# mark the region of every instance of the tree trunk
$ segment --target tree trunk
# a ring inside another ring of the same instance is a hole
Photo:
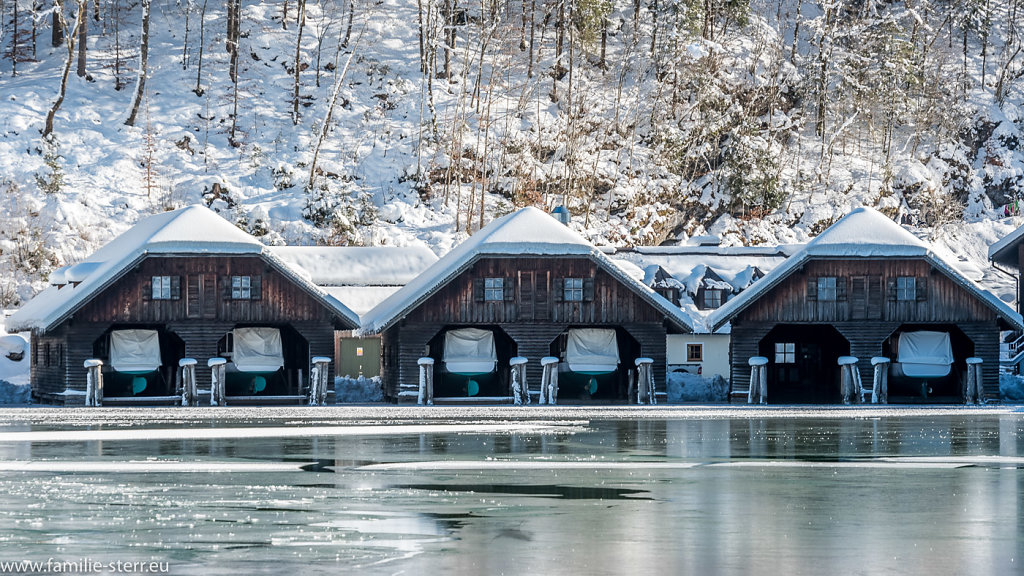
[[[58,47],[62,45],[64,41],[63,20],[63,15],[59,13],[63,10],[63,5],[59,1],[51,13],[51,45],[54,47]]]
[[[82,0],[79,4],[79,11],[78,18],[79,24],[77,24],[78,34],[78,47],[77,76],[82,77],[86,77],[87,21],[87,0]]]
[[[57,99],[48,111],[42,136],[46,138],[52,134],[55,115],[59,109],[66,95],[67,82],[73,62],[74,52],[74,43],[77,36],[77,27],[80,22],[76,22],[76,29],[74,29],[67,40],[67,57],[62,75]],[[63,14],[63,4],[59,3],[54,13],[59,15],[62,30],[66,29],[66,25]]]
[[[142,32],[140,44],[140,61],[137,85],[133,101],[133,105],[125,124],[129,126],[134,126],[137,116],[139,107],[144,94],[148,67],[149,28],[150,20],[150,0],[142,0]]]
[[[207,0],[204,0],[200,15],[200,27],[199,50],[197,66],[196,86],[193,91],[198,96],[202,96],[203,90],[201,87],[201,78],[202,72],[204,51],[205,21],[205,15],[207,8]]]
[[[294,61],[293,90],[293,106],[292,115],[293,125],[297,125],[299,121],[300,80],[301,64],[301,46],[302,38],[306,16],[305,12],[306,0],[297,0],[298,18],[298,26]]]

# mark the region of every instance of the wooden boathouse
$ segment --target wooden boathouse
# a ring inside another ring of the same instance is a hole
[[[856,356],[862,380],[869,386],[872,381],[872,357],[890,358],[890,402],[958,402],[961,398],[967,357],[981,358],[985,397],[998,398],[999,343],[1001,331],[1023,329],[1020,314],[964,276],[961,272],[933,252],[929,246],[881,213],[871,208],[858,208],[834,224],[791,257],[707,318],[708,327],[714,331],[731,322],[731,383],[733,395],[746,395],[750,379],[749,358],[759,356],[768,358],[768,401],[772,403],[832,403],[840,401],[838,357]]]
[[[220,356],[228,360],[227,393],[253,402],[298,401],[307,385],[311,356],[333,356],[335,330],[350,330],[359,326],[356,314],[275,255],[266,246],[204,206],[193,206],[147,217],[78,264],[54,271],[50,285],[9,318],[8,330],[32,332],[31,361],[31,388],[36,401],[61,404],[81,404],[87,383],[83,362],[94,357],[104,362],[105,397],[108,403],[173,403],[180,358],[198,359],[197,379],[200,389],[211,386],[206,361]]]
[[[440,399],[501,401],[509,397],[509,359],[527,357],[527,380],[532,390],[539,390],[542,357],[557,357],[560,361],[559,401],[627,402],[628,383],[638,357],[652,358],[656,391],[665,392],[666,334],[692,332],[689,316],[624,270],[584,238],[543,211],[531,206],[492,221],[363,317],[362,329],[365,334],[382,334],[382,376],[385,395],[391,402],[414,402],[420,357],[434,358],[435,395]]]

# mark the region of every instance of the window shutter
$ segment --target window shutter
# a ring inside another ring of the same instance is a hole
[[[584,278],[583,281],[583,301],[593,301],[595,296],[595,282],[593,278]]]
[[[142,291],[142,301],[151,301],[152,299],[153,280],[151,276],[147,276],[145,281],[143,282]]]
[[[890,278],[892,277],[886,279],[886,299],[889,301],[895,301],[897,298],[897,282],[896,278]]]
[[[250,299],[255,300],[262,300],[262,275],[253,275],[250,280]]]
[[[557,302],[562,302],[564,299],[564,278],[557,277],[553,279],[551,292],[552,294],[552,301]]]
[[[927,286],[928,277],[917,277],[915,282],[916,294],[916,301],[922,301],[927,300],[927,293],[928,295]]]
[[[846,277],[839,277],[836,281],[836,296],[837,300],[842,301],[847,300],[847,281]]]
[[[474,301],[480,302],[484,301],[485,293],[484,291],[485,287],[485,282],[483,278],[473,278],[473,297]]]
[[[170,276],[171,286],[170,285],[171,299],[173,300],[181,300],[181,276]]]
[[[231,291],[231,276],[220,276],[219,280],[221,285],[222,297],[225,300],[230,300],[232,292]]]
[[[503,301],[513,301],[515,292],[515,284],[513,278],[504,278],[502,282],[503,290]]]
[[[808,301],[817,301],[817,278],[808,278],[807,283],[807,295],[806,297]]]

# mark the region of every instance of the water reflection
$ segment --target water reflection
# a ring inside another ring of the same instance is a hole
[[[966,412],[913,417],[777,418],[623,418],[593,421],[578,429],[478,433],[470,431],[356,436],[148,439],[145,434],[100,442],[0,441],[0,525],[0,550],[14,558],[105,557],[170,560],[176,573],[330,573],[356,568],[365,573],[557,573],[561,574],[688,573],[821,574],[824,566],[835,573],[1013,573],[1021,562],[1024,545],[1022,489],[1024,414]],[[160,468],[161,463],[204,463],[204,469]],[[24,462],[48,462],[46,470],[17,470]]]

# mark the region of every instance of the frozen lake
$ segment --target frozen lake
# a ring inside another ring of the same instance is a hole
[[[1010,574],[1024,571],[1024,412],[1018,408],[828,409],[530,408],[341,408],[99,409],[22,408],[0,412],[0,562],[158,561],[173,574],[463,574],[922,574]]]

